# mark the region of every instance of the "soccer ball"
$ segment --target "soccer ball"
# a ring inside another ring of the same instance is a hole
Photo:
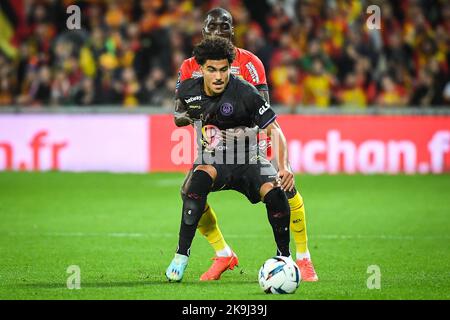
[[[287,294],[294,293],[300,284],[301,278],[300,270],[293,260],[290,258],[282,256],[275,256],[265,261],[259,271],[258,276],[260,286],[265,293],[282,294]]]

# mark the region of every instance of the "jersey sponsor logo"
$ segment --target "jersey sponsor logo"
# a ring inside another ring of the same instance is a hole
[[[190,103],[194,101],[198,101],[201,100],[201,96],[196,96],[186,99],[185,100],[186,103]]]
[[[259,114],[262,115],[270,108],[270,106],[266,101],[265,104],[259,108]]]
[[[188,107],[191,109],[201,109],[201,106],[199,105],[189,105]]]
[[[181,83],[181,72],[179,71],[177,75],[177,80],[175,89],[178,90],[179,87]]]
[[[221,114],[225,116],[228,116],[232,114],[233,112],[233,106],[229,103],[225,103],[221,105],[220,110]]]
[[[255,67],[252,62],[249,62],[245,65],[249,72],[251,76],[254,83],[259,83],[260,79]]]

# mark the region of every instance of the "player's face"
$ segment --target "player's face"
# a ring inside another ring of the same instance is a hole
[[[231,41],[233,34],[232,17],[224,13],[217,13],[208,15],[205,21],[203,30],[202,31],[204,37],[209,36],[217,36],[225,38]]]
[[[227,59],[221,60],[208,60],[201,67],[204,79],[204,90],[207,95],[212,96],[220,94],[224,91],[226,86],[228,83],[230,75],[230,65]]]

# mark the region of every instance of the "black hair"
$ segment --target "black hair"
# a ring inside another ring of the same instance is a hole
[[[209,37],[204,39],[198,44],[194,48],[193,55],[195,59],[199,65],[203,65],[207,60],[220,60],[227,59],[230,64],[234,61],[235,57],[235,48],[233,44],[227,39],[219,37]]]

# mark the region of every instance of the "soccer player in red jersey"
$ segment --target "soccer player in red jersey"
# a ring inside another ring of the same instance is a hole
[[[198,229],[207,239],[216,252],[213,264],[199,279],[203,281],[218,280],[223,272],[232,268],[239,263],[237,256],[231,249],[226,242],[219,228],[216,215],[211,206],[207,203],[203,214],[198,225]],[[296,262],[300,269],[303,281],[317,281],[318,277],[313,266],[307,244],[307,235],[304,204],[301,196],[294,186],[293,191],[285,190],[291,212],[291,221],[290,225],[296,246]],[[231,65],[231,74],[242,78],[256,87],[262,97],[269,103],[268,86],[263,63],[256,55],[244,49],[235,47],[235,58]],[[228,11],[222,8],[214,8],[207,13],[202,32],[204,38],[217,36],[231,40],[234,34],[232,16]],[[201,77],[200,65],[196,62],[195,58],[191,57],[182,63],[178,76],[177,87],[186,79]],[[193,171],[187,175],[181,191],[183,198]],[[270,138],[266,136],[259,136],[260,140],[266,139],[268,148],[267,155],[271,157]]]

